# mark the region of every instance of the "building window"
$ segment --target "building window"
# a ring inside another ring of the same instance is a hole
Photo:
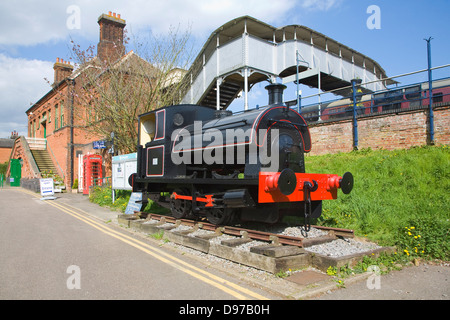
[[[58,128],[58,106],[56,103],[55,108],[55,130],[59,129]]]
[[[441,92],[433,92],[432,98],[432,102],[434,103],[438,103],[443,102],[443,93]]]
[[[52,112],[51,114],[51,109],[49,109],[48,112],[48,123],[51,123],[51,116]]]
[[[63,127],[64,125],[64,106],[62,102],[61,101],[60,108],[60,115],[61,113],[60,120],[60,127]]]

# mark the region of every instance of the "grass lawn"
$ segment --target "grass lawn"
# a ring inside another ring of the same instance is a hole
[[[324,201],[322,214],[317,223],[322,225],[353,229],[358,236],[364,236],[383,245],[396,245],[405,255],[434,258],[449,260],[450,256],[449,233],[450,221],[450,149],[447,145],[438,147],[419,147],[406,150],[381,151],[364,150],[341,154],[306,157],[306,171],[312,173],[332,173],[341,175],[348,170],[353,174],[355,182],[353,191],[348,195],[339,192],[337,201]]]

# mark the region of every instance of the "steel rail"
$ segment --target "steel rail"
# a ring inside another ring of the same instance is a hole
[[[334,239],[338,236],[345,237],[354,237],[354,230],[345,229],[312,225],[312,227],[325,231],[329,233],[327,236],[314,238],[304,238],[285,235],[237,227],[229,226],[219,226],[203,221],[196,221],[188,219],[176,219],[175,217],[151,213],[147,215],[147,219],[151,219],[160,221],[164,223],[168,223],[188,226],[193,228],[196,227],[207,231],[211,231],[234,236],[247,238],[255,240],[277,244],[289,245],[301,247],[309,246],[316,242],[320,243],[330,241]],[[136,218],[141,213],[137,212]]]

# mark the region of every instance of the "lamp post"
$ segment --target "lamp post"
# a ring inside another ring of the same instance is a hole
[[[300,103],[301,99],[299,91],[299,81],[298,77],[299,73],[299,63],[300,63],[298,55],[299,55],[298,51],[296,51],[296,88],[297,106],[297,111],[300,115],[301,113],[301,107]]]
[[[433,104],[432,97],[432,81],[431,60],[431,43],[432,37],[427,38],[429,39],[424,39],[427,43],[428,68],[428,77],[429,89],[428,93],[429,99],[429,124],[430,140],[430,144],[434,145],[434,115],[432,105]]]
[[[356,99],[357,91],[357,86],[358,86],[362,83],[362,79],[353,79],[351,80],[352,88],[353,108],[353,149],[356,150],[358,149],[358,132],[357,113],[357,97]]]
[[[111,132],[110,136],[111,138],[111,147],[108,152],[112,155],[110,156],[114,156],[115,152],[114,145],[114,136],[115,136],[114,132]]]

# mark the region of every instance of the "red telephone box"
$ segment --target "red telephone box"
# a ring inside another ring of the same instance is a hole
[[[102,155],[93,154],[91,155],[87,155],[83,157],[83,194],[89,195],[89,186],[99,185],[103,184],[102,183]]]

